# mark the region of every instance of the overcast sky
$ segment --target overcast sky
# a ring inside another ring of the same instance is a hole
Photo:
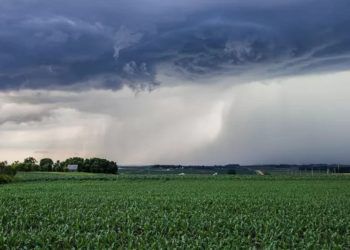
[[[101,1],[85,0],[0,0],[0,160],[20,160],[28,156],[62,159],[72,156],[90,157],[95,156],[106,157],[121,164],[152,164],[156,163],[207,164],[235,163],[246,164],[281,163],[350,163],[350,32],[350,2],[346,0],[263,0],[176,0],[105,0]]]

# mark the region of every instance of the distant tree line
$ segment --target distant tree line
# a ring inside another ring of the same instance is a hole
[[[174,170],[183,171],[187,173],[196,173],[200,172],[204,173],[207,171],[213,171],[225,174],[233,175],[237,174],[237,170],[240,166],[239,164],[235,164],[217,165],[176,165],[166,164],[160,165],[162,164],[158,164],[154,165],[151,165],[147,167],[151,170],[157,171],[162,170]]]
[[[240,166],[239,164],[235,164],[219,165],[173,165],[169,164],[165,165],[166,164],[160,165],[162,164],[158,164],[154,165],[148,166],[153,169],[192,169],[199,170],[197,169],[210,170],[234,170]]]
[[[338,164],[304,164],[300,165],[294,164],[273,164],[251,165],[228,164],[224,165],[184,165],[158,164],[148,166],[149,169],[155,171],[168,170],[191,171],[205,170],[206,171],[214,171],[219,173],[234,174],[251,174],[256,173],[256,170],[258,170],[265,175],[275,171],[278,172],[284,171],[285,172],[291,171],[308,172],[332,173],[350,173],[350,165]]]
[[[41,159],[39,162],[33,157],[26,157],[23,162],[16,161],[9,165],[5,162],[2,163],[4,171],[0,169],[0,174],[5,171],[9,172],[14,171],[23,171],[28,172],[32,171],[59,172],[68,172],[68,165],[78,165],[77,171],[81,172],[102,173],[118,174],[118,167],[116,162],[105,159],[99,158],[94,158],[86,159],[78,157],[69,158],[64,161],[58,161],[54,162],[52,159],[48,158]]]
[[[350,173],[350,166],[348,165],[329,164],[312,164],[308,165],[300,166],[299,169],[301,171],[314,171],[336,173]]]

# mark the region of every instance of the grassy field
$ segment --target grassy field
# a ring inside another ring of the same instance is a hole
[[[214,248],[269,248],[350,249],[350,180],[349,176],[307,178],[303,177],[247,177],[193,176],[179,177],[112,176],[76,173],[53,174],[49,173],[19,173],[15,183],[0,186],[0,249],[14,248],[91,248],[95,249],[110,248]]]
[[[49,181],[72,180],[76,180],[80,181],[85,180],[114,180],[118,178],[119,177],[118,175],[104,174],[98,174],[90,173],[78,172],[74,173],[66,172],[18,172],[15,179],[18,182],[44,181]]]

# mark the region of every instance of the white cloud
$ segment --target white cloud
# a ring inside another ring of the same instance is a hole
[[[114,58],[117,60],[119,56],[120,51],[136,43],[142,38],[142,34],[137,32],[132,32],[127,28],[125,26],[121,26],[119,30],[116,33],[114,38],[115,42],[114,47]]]

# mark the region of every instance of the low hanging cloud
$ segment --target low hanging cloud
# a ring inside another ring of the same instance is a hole
[[[135,99],[135,93],[128,88],[124,88],[119,91],[96,89],[72,92],[52,90],[25,90],[5,92],[0,93],[0,160],[21,160],[30,155],[39,159],[45,157],[62,160],[72,156],[93,157],[105,157],[116,161],[120,164],[217,164],[238,163],[243,164],[300,163],[350,163],[348,149],[350,145],[350,116],[349,81],[350,71],[322,75],[304,76],[261,82],[231,86],[230,79],[211,85],[186,83],[182,85],[161,87],[151,92],[140,92]]]
[[[82,89],[97,88],[120,89],[124,84],[136,89],[152,88],[162,83],[159,79],[159,75],[168,75],[196,81],[222,75],[237,76],[237,82],[322,71],[336,71],[348,69],[350,65],[350,34],[348,30],[350,23],[350,2],[346,0],[310,0],[280,1],[270,0],[262,2],[257,0],[239,1],[205,1],[191,0],[167,1],[153,0],[117,1],[107,0],[102,2],[55,0],[51,1],[35,0],[20,1],[0,0],[1,7],[0,20],[0,90],[29,89]]]

